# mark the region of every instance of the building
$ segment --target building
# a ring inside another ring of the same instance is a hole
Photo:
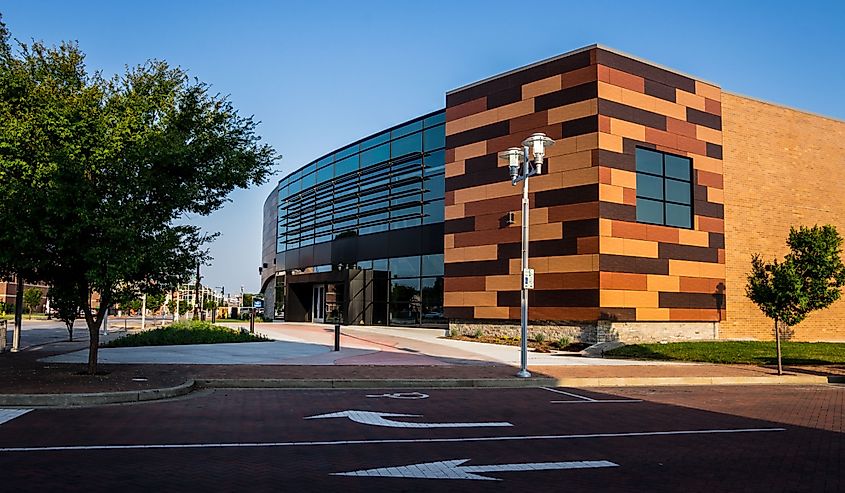
[[[535,289],[531,291],[529,317],[535,329],[587,340],[772,339],[772,325],[743,294],[753,252],[782,257],[790,226],[831,223],[845,233],[845,198],[836,192],[845,164],[845,122],[730,93],[715,84],[595,44],[447,92],[445,110],[421,117],[323,156],[283,179],[265,203],[262,289],[279,319],[376,324],[447,324],[458,330],[514,331],[519,319],[521,188],[512,186],[497,154],[539,131],[555,139],[542,175],[531,179],[530,265],[535,271]],[[845,340],[845,301],[811,315],[794,332],[795,340]]]
[[[0,307],[0,312],[14,313],[17,293],[17,281],[15,276],[9,279],[0,279],[0,302],[4,305]],[[24,290],[32,288],[39,289],[42,293],[41,303],[33,310],[36,312],[44,312],[49,306],[49,302],[47,296],[48,286],[41,284],[33,284],[25,283]],[[24,313],[28,313],[26,307],[24,307]]]

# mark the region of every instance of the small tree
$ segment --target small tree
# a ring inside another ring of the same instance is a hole
[[[42,290],[35,288],[27,288],[24,292],[24,306],[28,309],[29,313],[29,317],[31,320],[33,311],[40,305],[42,298]]]
[[[48,292],[48,296],[51,301],[51,305],[56,311],[57,317],[65,323],[69,337],[69,342],[73,342],[73,329],[75,321],[78,317],[81,307],[75,292],[64,292],[52,286]]]
[[[764,262],[759,253],[752,256],[752,268],[746,289],[746,296],[759,307],[767,317],[773,319],[776,344],[778,375],[782,374],[781,335],[783,323],[789,328],[803,321],[810,312],[828,307],[841,296],[841,288],[845,283],[845,265],[841,260],[842,239],[833,225],[791,228],[787,243],[791,252],[781,261]]]

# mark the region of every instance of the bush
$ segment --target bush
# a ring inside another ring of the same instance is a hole
[[[476,329],[473,335],[474,338],[481,338],[483,335],[483,330],[481,329]]]
[[[109,342],[103,347],[128,347],[174,345],[227,343],[256,342],[269,341],[266,337],[241,332],[202,321],[184,321],[175,323],[169,326],[127,335]]]
[[[557,342],[559,348],[564,348],[570,345],[570,339],[566,337],[561,337]]]
[[[545,334],[541,333],[536,333],[533,338],[536,343],[541,344],[546,340],[546,338]]]

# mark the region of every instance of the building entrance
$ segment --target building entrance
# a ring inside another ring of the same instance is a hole
[[[322,323],[325,321],[326,293],[325,285],[321,284],[313,285],[312,310],[312,322],[318,323]]]

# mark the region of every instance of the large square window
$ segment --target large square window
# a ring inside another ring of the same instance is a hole
[[[643,148],[636,148],[637,191],[636,196],[636,218],[638,222],[684,228],[691,228],[693,223],[692,194],[692,159]]]

